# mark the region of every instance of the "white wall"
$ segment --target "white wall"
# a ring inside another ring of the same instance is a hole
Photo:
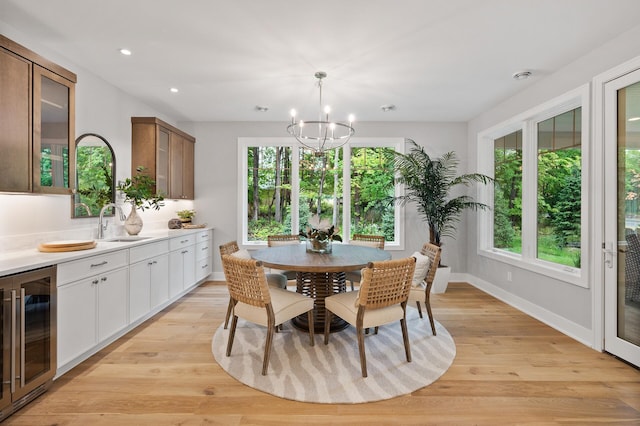
[[[157,116],[168,122],[173,124],[171,118],[166,117],[84,69],[81,65],[70,62],[63,56],[39,45],[27,35],[0,21],[0,33],[31,50],[77,74],[76,97],[76,137],[88,132],[96,133],[106,138],[114,149],[116,157],[116,178],[120,180],[130,176],[131,164],[131,116]],[[35,247],[34,242],[63,238],[94,238],[97,231],[97,218],[71,219],[71,196],[55,195],[0,194],[0,250]],[[175,211],[192,202],[184,201],[167,201],[166,206],[158,212],[148,210],[141,213],[146,227],[165,226],[170,217],[176,217]],[[110,231],[122,232],[121,228]]]
[[[476,219],[468,218],[469,228],[466,251],[469,278],[474,284],[531,314],[589,345],[598,346],[594,339],[596,328],[602,325],[593,325],[594,311],[603,307],[593,307],[593,283],[602,277],[591,277],[590,288],[583,288],[562,282],[534,272],[518,268],[477,255],[477,235],[473,228]],[[477,157],[477,134],[482,131],[591,81],[595,76],[640,54],[640,45],[637,41],[640,37],[640,26],[595,49],[590,53],[552,75],[547,76],[536,84],[482,114],[468,123],[468,151],[470,159]],[[587,265],[582,265],[585,270],[589,270],[594,262],[600,261],[600,257],[591,253],[590,259]],[[596,150],[593,138],[589,143],[596,157],[601,150]],[[512,272],[513,278],[512,282],[507,281],[507,272]],[[596,225],[592,221],[588,229],[593,230]],[[595,241],[591,243],[598,246],[601,242]]]
[[[241,240],[239,233],[242,212],[237,209],[239,192],[237,168],[238,164],[237,137],[287,137],[285,120],[281,123],[264,123],[258,122],[226,123],[214,122],[181,124],[182,128],[186,129],[197,138],[195,166],[196,209],[200,219],[215,227],[214,236],[214,248],[231,240]],[[438,156],[450,150],[456,151],[461,159],[460,172],[466,171],[466,125],[462,123],[356,123],[356,136],[369,137],[397,137],[410,138],[425,146],[429,155]],[[417,215],[414,206],[406,208],[405,250],[392,252],[393,257],[409,256],[415,251],[419,250],[428,239],[428,234],[425,224]],[[466,238],[465,223],[461,223],[456,240],[445,240],[443,262],[451,266],[454,273],[466,271],[466,260],[465,254]],[[214,268],[215,276],[221,278],[221,267],[219,257],[214,255]]]

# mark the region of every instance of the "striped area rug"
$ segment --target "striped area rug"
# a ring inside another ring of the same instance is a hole
[[[446,329],[436,321],[437,337],[431,334],[428,318],[420,319],[416,309],[407,309],[407,321],[413,362],[406,362],[399,321],[379,328],[379,334],[369,334],[365,337],[368,377],[362,378],[354,326],[331,334],[328,346],[324,345],[321,335],[316,334],[314,347],[310,347],[308,334],[296,329],[289,323],[285,323],[284,330],[275,334],[269,368],[266,376],[261,375],[266,329],[239,319],[231,357],[226,357],[225,352],[229,333],[220,326],[213,335],[212,350],[215,359],[226,372],[246,385],[282,398],[304,402],[325,403],[360,403],[383,400],[410,393],[434,382],[450,367],[456,354],[455,343]]]

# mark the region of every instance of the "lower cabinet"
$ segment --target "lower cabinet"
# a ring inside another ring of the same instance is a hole
[[[212,273],[212,253],[211,244],[212,240],[210,231],[209,230],[198,233],[196,247],[195,246],[196,259],[195,280],[198,282],[202,280]]]
[[[165,240],[160,242],[133,247],[130,251],[129,292],[129,321],[134,322],[142,318],[155,308],[169,299],[169,274],[168,245]]]
[[[100,342],[108,338],[128,325],[127,298],[128,268],[122,268],[81,279],[58,287],[58,312],[57,327],[58,349],[58,365],[64,365],[89,350]]]
[[[170,247],[171,251],[169,255],[169,296],[172,298],[196,282],[195,275],[195,236],[192,234],[170,239]]]

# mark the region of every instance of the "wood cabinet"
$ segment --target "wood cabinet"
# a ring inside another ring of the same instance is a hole
[[[1,35],[0,36],[0,144],[3,149],[3,154],[0,158],[0,191],[19,192],[36,192],[60,194],[70,194],[73,188],[75,169],[75,89],[76,75]]]
[[[175,199],[194,199],[194,166],[195,138],[159,119],[154,117],[132,117],[132,176],[136,173],[137,167],[143,166],[156,181],[156,190],[164,194],[166,198]]]

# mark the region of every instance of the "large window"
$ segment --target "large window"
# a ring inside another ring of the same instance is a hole
[[[582,269],[582,259],[587,250],[588,239],[585,230],[588,195],[584,190],[588,168],[584,140],[587,134],[588,100],[588,89],[584,87],[479,134],[479,149],[480,170],[495,177],[495,185],[480,196],[484,202],[494,207],[480,215],[479,237],[481,254],[584,286],[587,281]]]
[[[323,219],[327,219],[340,229],[340,236],[347,242],[354,233],[384,235],[387,246],[402,248],[400,215],[401,207],[392,202],[392,198],[398,194],[394,182],[392,155],[393,150],[403,152],[404,139],[353,138],[348,146],[328,151],[322,156],[317,156],[295,144],[295,140],[287,138],[239,138],[239,152],[242,192],[240,204],[243,213],[242,238],[243,245],[260,245],[265,243],[268,235],[297,233],[306,226],[310,217],[317,214]]]

